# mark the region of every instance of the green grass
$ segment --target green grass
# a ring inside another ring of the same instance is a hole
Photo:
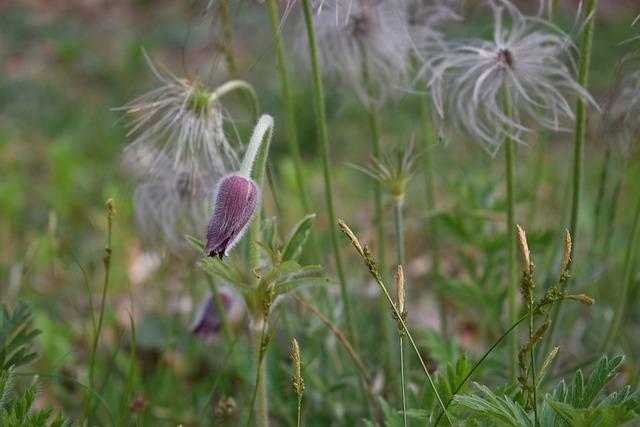
[[[167,257],[154,264],[146,255],[132,219],[134,183],[119,161],[128,137],[119,113],[112,110],[154,86],[140,47],[177,75],[198,76],[215,86],[229,79],[215,41],[224,39],[200,15],[203,5],[142,1],[120,9],[47,10],[15,5],[2,7],[0,21],[0,300],[13,309],[21,299],[33,305],[33,325],[42,331],[34,346],[41,356],[15,378],[28,384],[32,373],[41,373],[39,402],[78,421],[85,420],[89,401],[98,425],[174,426],[237,425],[245,424],[256,378],[246,311],[230,321],[233,334],[221,333],[211,345],[188,333],[188,324],[210,284],[196,262]],[[445,404],[466,373],[510,326],[506,313],[507,238],[505,210],[507,199],[502,152],[494,159],[478,146],[458,138],[446,144],[433,140],[427,145],[435,200],[427,200],[424,175],[410,181],[403,208],[404,251],[408,309],[407,325],[430,370]],[[638,378],[638,273],[639,251],[628,245],[640,186],[637,143],[630,153],[612,151],[612,179],[605,188],[605,201],[613,196],[617,178],[621,182],[615,217],[610,221],[611,204],[594,216],[605,143],[597,138],[598,113],[588,107],[577,252],[574,256],[568,293],[594,296],[595,306],[566,303],[554,340],[536,347],[537,372],[547,355],[541,349],[561,346],[553,367],[539,380],[538,401],[541,421],[554,404],[559,412],[572,403],[566,397],[550,405],[543,398],[563,377],[571,381],[578,366],[591,373],[615,310],[620,311],[618,288],[629,292],[606,355],[627,354],[621,366],[631,379]],[[365,267],[340,234],[337,244],[343,259],[358,353],[369,375],[379,382],[380,409],[370,404],[359,373],[347,351],[326,325],[292,298],[285,296],[270,315],[273,332],[265,361],[271,424],[295,427],[298,402],[291,383],[290,343],[294,336],[300,344],[305,391],[301,415],[303,426],[360,425],[379,416],[401,426],[399,372],[390,372],[382,352],[381,316],[380,295]],[[281,239],[306,214],[296,180],[304,176],[306,201],[317,216],[312,234],[321,256],[310,245],[302,251],[301,264],[324,264],[326,276],[337,278],[330,224],[325,207],[321,146],[317,136],[310,73],[294,54],[292,40],[302,37],[291,18],[283,28],[292,105],[284,105],[267,5],[230,2],[239,77],[255,86],[262,112],[273,115],[277,124],[269,158],[282,211],[277,220]],[[543,162],[537,160],[540,141],[515,146],[516,218],[527,231],[535,269],[537,299],[556,283],[565,230],[569,224],[572,172],[573,134],[546,134]],[[366,165],[371,149],[369,118],[350,91],[325,81],[325,99],[335,214],[351,226],[364,243],[378,241],[370,179],[346,164]],[[598,100],[604,100],[613,80],[613,66],[632,46],[619,43],[638,32],[629,26],[628,13],[597,20],[589,86]],[[378,114],[383,149],[420,137],[420,114],[413,94],[389,102]],[[410,425],[422,425],[420,410],[438,415],[440,407],[413,352],[405,365]],[[511,351],[504,341],[479,365],[470,379],[518,400],[516,388],[509,388]],[[104,276],[103,255],[108,229],[103,203],[112,196],[118,209],[113,222],[109,284],[91,391],[92,312],[99,313]],[[311,288],[298,291],[350,338],[338,285],[325,292]],[[254,124],[241,97],[230,97],[226,104],[245,142]],[[387,246],[371,248],[394,261],[393,201],[383,196]],[[465,398],[449,407],[453,419],[463,413],[488,394],[472,386],[462,387]],[[439,297],[447,303],[447,335],[440,334]],[[296,130],[302,167],[289,154],[289,139]],[[270,189],[263,191],[266,218],[277,214]],[[235,401],[235,410],[216,411],[229,397]],[[521,346],[528,338],[524,326],[513,336]],[[437,248],[439,273],[431,275],[432,259]],[[432,218],[437,218],[437,246],[432,242]],[[242,254],[236,252],[227,263],[241,266]],[[395,268],[387,264],[384,277],[390,284]],[[284,126],[292,110],[296,115],[293,129]],[[460,357],[465,351],[469,362],[464,371]],[[622,385],[627,379],[616,379],[610,387]],[[527,314],[520,303],[516,318]],[[592,234],[597,220],[601,231]]]

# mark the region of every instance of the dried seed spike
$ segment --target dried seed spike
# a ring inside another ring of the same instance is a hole
[[[586,305],[594,305],[596,301],[592,298],[584,294],[578,294],[576,295],[565,295],[564,298],[565,299],[576,301],[580,302]]]
[[[559,351],[559,347],[555,346],[550,352],[545,359],[540,369],[539,374],[539,379],[538,377],[539,382],[541,382],[545,375],[549,367],[553,361],[556,357]]]
[[[294,338],[292,342],[291,358],[294,364],[294,368],[293,385],[296,393],[299,399],[301,399],[304,391],[304,381],[301,375],[301,359],[299,346],[297,340]]]
[[[114,200],[113,198],[108,198],[106,201],[106,202],[108,217],[111,218],[117,214],[117,213]]]
[[[398,265],[397,270],[396,276],[397,292],[397,299],[399,312],[402,314],[405,312],[405,284],[404,273],[402,265]]]
[[[360,256],[365,257],[364,251],[358,239],[351,229],[347,225],[345,222],[338,218],[337,223],[343,233],[349,238],[353,245],[356,249]]]
[[[563,252],[563,258],[561,268],[561,274],[568,274],[568,269],[571,261],[572,249],[572,239],[569,231],[565,229],[565,244]]]
[[[517,231],[517,236],[520,247],[521,252],[524,259],[525,269],[526,272],[529,272],[531,268],[530,250],[529,249],[526,235],[525,231],[520,225],[516,225]]]

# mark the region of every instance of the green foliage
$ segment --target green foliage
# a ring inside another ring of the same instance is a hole
[[[584,426],[612,426],[619,425],[640,417],[640,390],[632,392],[629,385],[600,399],[598,397],[606,386],[613,380],[624,357],[619,356],[609,360],[605,355],[599,361],[586,383],[580,369],[575,373],[572,383],[567,387],[563,380],[551,393],[547,395],[541,408],[539,421],[541,427]],[[495,392],[483,385],[475,384],[479,394],[469,395],[460,395],[455,397],[456,406],[464,409],[463,418],[468,425],[533,426],[531,416],[517,399],[513,398],[509,392]]]
[[[5,371],[11,367],[19,367],[28,363],[37,358],[37,353],[30,350],[30,347],[34,339],[40,334],[40,330],[34,330],[30,327],[32,315],[29,305],[21,301],[11,314],[5,304],[3,305],[2,312],[0,319],[0,368]]]
[[[38,394],[38,385],[33,383],[21,392],[16,390],[16,368],[27,364],[36,358],[37,354],[31,350],[31,345],[40,331],[31,329],[32,310],[30,306],[21,301],[11,314],[6,305],[2,307],[0,353],[3,362],[0,372],[0,427],[62,427],[68,425],[67,420],[61,416],[52,419],[53,410],[49,408],[35,409],[34,405]]]

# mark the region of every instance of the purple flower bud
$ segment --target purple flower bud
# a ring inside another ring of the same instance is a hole
[[[212,216],[208,225],[205,252],[208,256],[218,256],[222,259],[241,238],[255,211],[259,197],[259,191],[257,186],[251,179],[236,175],[231,175],[222,179],[217,189]]]
[[[221,316],[215,303],[213,296],[210,293],[203,302],[190,327],[190,331],[202,339],[208,341],[220,331],[222,326]],[[232,303],[232,299],[230,295],[224,292],[219,292],[218,294],[225,311],[228,312]]]

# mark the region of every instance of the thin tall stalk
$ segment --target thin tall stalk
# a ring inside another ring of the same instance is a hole
[[[423,167],[425,182],[427,209],[433,212],[437,212],[433,174],[432,155],[432,134],[429,127],[429,110],[427,98],[424,96],[420,96],[420,123],[422,136],[421,141],[423,145]],[[439,280],[440,275],[441,255],[439,237],[439,220],[437,216],[433,214],[428,221],[428,231],[431,235],[432,267],[431,281]],[[447,323],[446,300],[442,291],[438,290],[436,291],[439,304],[439,309],[441,330],[444,334],[447,330]]]
[[[314,102],[318,137],[321,149],[324,182],[327,212],[329,224],[335,224],[336,219],[333,201],[333,195],[331,179],[332,177],[325,112],[324,96],[317,51],[317,47],[313,22],[313,15],[310,0],[302,0],[303,9],[309,47],[310,61],[312,70]],[[334,226],[330,226],[330,233],[343,303],[344,307],[347,330],[350,338],[357,348],[357,338],[353,321],[350,301],[337,233]]]
[[[266,349],[262,348],[262,344],[264,339],[264,333],[267,326],[267,319],[263,319],[263,325],[259,334],[254,330],[254,339],[257,347],[256,364],[257,413],[257,425],[260,427],[266,427],[269,425],[268,420],[268,412],[266,386],[266,376],[265,357]],[[269,116],[262,116],[258,122],[252,136],[252,140],[249,144],[249,150],[253,145],[253,138],[263,138],[259,148],[254,175],[254,179],[259,188],[263,188],[265,174],[267,166],[267,161],[273,130],[273,119]],[[256,206],[256,214],[250,227],[250,256],[252,271],[256,271],[260,267],[259,252],[260,248],[259,243],[259,238],[262,210],[260,206]],[[252,274],[255,286],[257,281],[256,276]],[[245,155],[245,159],[251,156]]]
[[[108,226],[107,233],[107,241],[104,250],[103,264],[105,269],[101,298],[99,314],[97,324],[94,323],[91,357],[89,373],[89,389],[95,389],[95,367],[96,363],[97,349],[103,325],[106,297],[109,285],[110,271],[112,252],[112,228],[113,218],[116,214],[115,205],[113,199],[109,198],[106,203],[107,209],[107,222]],[[87,403],[87,420],[90,425],[93,415],[92,396],[90,396]],[[91,307],[92,312],[95,307]],[[92,319],[96,317],[92,314]]]
[[[394,219],[396,239],[396,250],[398,269],[398,274],[401,274],[402,268],[405,264],[404,239],[403,203],[402,199],[394,200]],[[403,413],[403,427],[407,426],[406,386],[405,381],[405,363],[403,347],[403,331],[399,330],[398,338],[399,344],[399,351],[401,378],[401,393]],[[397,292],[403,296],[398,295],[398,302],[400,315],[404,315],[404,278],[398,277],[398,287],[403,289]]]
[[[573,169],[573,185],[572,202],[570,226],[569,230],[574,240],[574,252],[575,250],[575,242],[577,238],[577,226],[579,215],[583,161],[584,143],[586,136],[586,100],[582,97],[578,97],[576,107],[576,120],[574,150]],[[583,87],[587,86],[588,80],[592,46],[595,17],[595,12],[597,0],[587,0],[586,13],[588,21],[585,27],[581,47],[581,54],[578,78],[578,84]]]
[[[584,144],[586,137],[586,100],[582,97],[577,97],[576,109],[575,137],[574,146],[573,169],[572,177],[573,181],[572,191],[570,223],[569,230],[573,240],[572,260],[576,251],[577,229],[579,217],[584,150]],[[586,89],[588,83],[590,65],[597,0],[587,0],[585,13],[588,20],[585,27],[583,34],[580,51],[580,59],[577,84]],[[550,342],[555,342],[555,334],[557,324],[561,323],[563,307],[562,305],[552,313],[552,322],[550,327],[548,344],[545,348],[545,354]]]
[[[222,25],[224,38],[223,50],[229,71],[231,75],[237,77],[239,72],[233,49],[233,35],[229,15],[229,11],[228,0],[219,0],[219,7],[218,9]]]
[[[516,241],[515,208],[515,152],[514,142],[511,137],[507,137],[504,142],[505,148],[506,181],[507,187],[507,228],[506,232],[507,248],[508,255],[507,259],[508,273],[508,282],[507,286],[508,294],[508,313],[509,323],[514,324],[516,321],[517,311],[516,302],[518,285],[517,280],[516,261]],[[518,346],[517,337],[514,333],[510,340],[510,375],[515,381],[516,377]],[[506,116],[511,116],[511,107],[508,95],[505,88],[504,108]]]
[[[307,188],[304,183],[303,168],[300,153],[295,118],[295,110],[290,88],[289,78],[284,47],[280,27],[280,22],[278,18],[278,10],[276,0],[268,0],[270,19],[273,34],[277,57],[278,69],[281,82],[282,95],[285,111],[287,138],[291,157],[293,162],[299,200],[302,207],[305,213],[309,213],[309,204],[305,190]]]

